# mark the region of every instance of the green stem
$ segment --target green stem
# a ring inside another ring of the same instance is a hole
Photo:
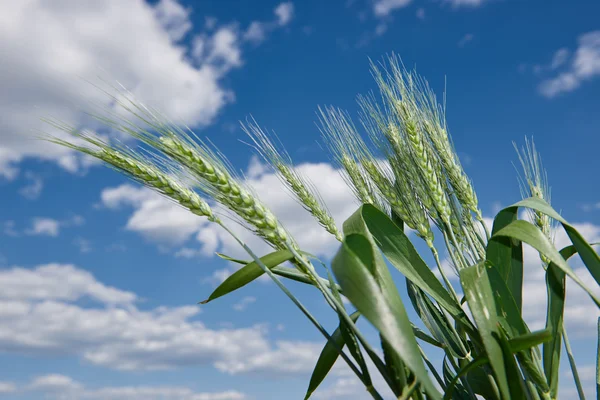
[[[481,212],[477,212],[476,218],[480,223],[485,233],[486,239],[488,242],[491,236],[486,224],[481,214]]]
[[[460,304],[460,300],[451,283],[450,282],[443,269],[440,261],[438,252],[433,245],[429,245],[430,249],[433,255],[437,265],[439,271],[448,289],[454,297],[458,304]]]
[[[322,326],[303,305],[270,270],[250,248],[219,220],[213,222],[216,222],[232,236],[253,259],[259,266],[275,283],[292,301],[314,325],[327,340],[338,352],[340,355],[365,386],[367,385],[363,375],[353,363]],[[384,400],[374,388],[372,390],[368,390],[375,400]]]
[[[442,231],[446,245],[447,248],[454,265],[456,266],[457,270],[459,270],[464,267],[465,267],[461,258],[461,262],[457,259],[454,253],[453,248],[449,240],[448,235],[445,230]]]
[[[577,369],[575,361],[567,334],[567,333],[565,328],[563,324],[562,331],[563,341],[564,343],[573,377],[578,393],[580,399],[585,400],[585,396],[580,379]]]
[[[324,287],[321,284],[317,279],[315,282],[332,308],[341,316],[363,346],[386,382],[392,389],[393,385],[393,382],[387,371],[384,363],[366,339],[358,329],[346,311],[344,306]],[[289,243],[287,247],[294,256],[298,262],[302,264],[310,274],[316,274],[314,267],[301,256]]]

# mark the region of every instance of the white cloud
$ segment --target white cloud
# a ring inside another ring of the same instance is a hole
[[[266,37],[265,27],[264,24],[258,21],[253,21],[248,28],[244,34],[244,39],[255,43],[259,43],[263,41]]]
[[[47,3],[40,0],[28,2],[2,2],[0,8],[0,23],[2,30],[0,37],[0,51],[3,55],[3,62],[0,67],[1,84],[4,95],[0,101],[0,168],[6,177],[16,175],[16,163],[26,156],[54,160],[64,167],[73,170],[82,162],[70,156],[70,152],[62,147],[31,139],[28,134],[32,128],[48,131],[48,126],[37,122],[39,117],[50,115],[76,125],[85,122],[75,105],[90,100],[99,102],[108,106],[108,100],[97,90],[77,77],[93,79],[101,68],[109,72],[110,80],[118,79],[140,99],[151,104],[191,125],[208,124],[231,97],[227,90],[221,88],[219,72],[211,65],[206,63],[195,68],[185,56],[185,48],[174,42],[175,31],[160,24],[178,22],[178,26],[185,26],[184,16],[175,17],[178,4],[173,1],[162,1],[154,8],[142,0],[127,1],[107,0],[83,3],[76,0]]]
[[[469,43],[474,39],[474,35],[470,33],[467,33],[469,34],[465,34],[460,40],[459,39],[458,46],[462,48],[463,47]]]
[[[556,69],[560,67],[566,63],[570,55],[570,51],[566,48],[560,48],[554,55],[552,61],[550,65],[550,69]]]
[[[373,4],[373,11],[377,17],[384,17],[388,15],[393,11],[399,8],[405,7],[411,3],[411,0],[376,0]]]
[[[256,297],[250,296],[246,296],[233,305],[232,308],[236,311],[245,311],[249,305],[255,302],[256,302]]]
[[[37,217],[32,219],[32,225],[30,229],[25,232],[29,235],[33,235],[37,236],[41,235],[54,237],[58,236],[60,229],[60,222],[56,219]]]
[[[425,9],[423,8],[419,8],[418,10],[417,8],[416,14],[417,18],[421,20],[424,20],[426,16]]]
[[[98,82],[99,73],[109,82],[119,81],[141,101],[190,126],[204,126],[210,124],[225,105],[234,99],[233,93],[222,85],[222,81],[227,72],[242,65],[242,40],[234,22],[223,26],[197,27],[192,42],[196,44],[192,52],[180,41],[192,32],[191,10],[175,0],[162,0],[153,5],[143,0],[120,1],[116,0],[45,2],[41,0],[0,2],[0,51],[3,60],[0,66],[0,84],[4,95],[0,100],[0,176],[13,180],[19,173],[18,162],[28,157],[53,161],[72,173],[88,167],[89,160],[63,147],[38,140],[32,140],[32,132],[42,130],[59,136],[64,135],[38,120],[44,116],[51,116],[75,126],[85,126],[93,129],[98,126],[80,111],[92,103],[102,107],[113,107],[108,97],[83,79]],[[278,20],[287,22],[291,16],[289,5],[279,8]],[[204,50],[198,51],[199,42]]]
[[[600,209],[600,202],[596,202],[598,203],[594,203],[584,204],[581,206],[582,210],[587,212]]]
[[[0,272],[0,352],[36,355],[76,356],[91,364],[123,370],[152,370],[197,365],[212,365],[218,370],[229,374],[246,373],[297,374],[310,372],[319,353],[322,343],[279,341],[272,343],[267,337],[268,331],[264,325],[239,328],[212,329],[194,318],[201,312],[199,306],[159,307],[149,310],[139,310],[135,304],[138,298],[135,294],[108,286],[98,281],[90,273],[69,265],[48,264],[30,270],[16,267]],[[35,387],[72,386],[68,379],[52,376],[37,381]],[[95,299],[100,306],[84,307],[79,304],[79,300],[86,297]]]
[[[155,6],[154,11],[157,19],[162,26],[168,33],[173,41],[179,41],[191,30],[192,25],[189,19],[190,9],[186,9],[175,0],[162,0]]]
[[[16,391],[16,385],[13,383],[12,382],[0,381],[0,395],[6,394],[13,393]]]
[[[163,386],[151,385],[102,387],[94,389],[87,387],[81,383],[74,380],[70,377],[58,374],[51,374],[37,377],[26,387],[21,388],[21,392],[34,392],[39,393],[50,399],[127,400],[241,400],[246,399],[245,395],[239,391],[231,390],[220,392],[197,392],[189,388],[178,386]]]
[[[375,15],[379,17],[383,17],[388,15],[395,10],[401,8],[408,6],[411,2],[411,0],[376,0],[373,4],[373,11]]]
[[[73,240],[73,244],[77,247],[81,253],[88,253],[92,250],[92,246],[90,241],[86,239],[79,237],[78,237]]]
[[[172,245],[182,243],[200,228],[205,222],[203,218],[194,215],[162,196],[146,188],[133,186],[128,183],[117,187],[103,190],[101,194],[101,201],[104,206],[114,209],[127,205],[135,208],[135,212],[127,221],[126,229],[140,233],[147,238]]]
[[[600,75],[600,31],[593,31],[582,35],[578,39],[578,46],[569,62],[567,63],[570,54],[568,49],[560,49],[554,56],[551,66],[552,69],[556,69],[566,64],[566,70],[554,77],[543,81],[539,86],[540,93],[546,97],[552,98],[562,93],[572,91],[578,88],[586,81],[588,81]]]
[[[292,2],[285,2],[280,4],[275,8],[274,12],[277,17],[279,25],[283,26],[288,24],[292,20],[294,12],[294,6]]]
[[[29,200],[37,199],[40,195],[43,189],[43,183],[42,178],[28,171],[25,175],[25,178],[30,182],[24,186],[19,189],[19,193],[24,197]]]
[[[447,3],[449,3],[454,7],[478,7],[489,1],[490,0],[443,0]]]
[[[92,274],[69,264],[47,264],[39,266],[34,269],[28,269],[17,267],[0,271],[0,299],[7,301],[53,300],[74,301],[84,297],[88,297],[105,304],[129,304],[136,300],[135,294],[104,285],[98,282]]]
[[[242,36],[244,40],[257,44],[265,40],[267,34],[277,29],[288,25],[293,18],[294,12],[294,6],[292,2],[284,2],[286,3],[281,3],[274,9],[275,19],[270,21],[252,21]]]

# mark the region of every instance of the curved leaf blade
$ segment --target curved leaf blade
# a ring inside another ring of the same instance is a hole
[[[536,227],[532,224],[526,221],[520,220],[516,220],[511,223],[497,232],[490,240],[495,240],[499,237],[508,237],[516,239],[528,244],[544,255],[588,293],[596,305],[600,307],[600,298],[589,288],[585,284],[574,272],[547,237]],[[589,244],[585,244],[589,247]]]
[[[326,344],[321,352],[311,376],[308,389],[304,398],[306,400],[310,398],[310,397],[322,382],[325,378],[339,357],[338,349],[342,350],[345,345],[344,335],[342,335],[341,326],[338,327],[331,336],[332,341],[337,345],[337,349],[329,340]],[[360,312],[355,312],[349,316],[353,322],[356,322],[360,316]]]
[[[351,234],[346,236],[342,245],[332,263],[332,268],[339,284],[348,298],[361,314],[373,324],[419,381],[427,394],[434,399],[440,399],[441,395],[436,389],[425,368],[413,330],[400,297],[394,285],[386,266],[376,252],[377,250],[368,238],[360,234]]]
[[[235,272],[217,287],[206,300],[199,303],[201,304],[205,304],[234,291],[246,285],[261,276],[264,272],[256,262],[250,262]],[[269,254],[260,258],[261,262],[267,267],[271,269],[276,266],[294,258],[293,254],[287,250],[280,250]]]

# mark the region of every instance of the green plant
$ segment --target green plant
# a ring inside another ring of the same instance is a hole
[[[464,171],[451,142],[443,108],[425,80],[405,68],[394,55],[380,65],[370,64],[382,98],[371,95],[359,98],[362,125],[370,140],[367,144],[346,112],[333,108],[320,109],[321,132],[361,206],[339,229],[313,185],[294,168],[288,153],[278,148],[253,120],[244,127],[260,154],[269,162],[288,189],[323,228],[341,243],[329,269],[301,250],[290,233],[222,157],[188,130],[183,130],[156,111],[141,104],[125,91],[113,98],[134,120],[117,115],[95,117],[111,128],[132,136],[140,142],[140,151],[109,142],[51,119],[50,124],[73,135],[73,141],[50,136],[46,139],[93,156],[230,232],[252,259],[248,262],[225,258],[244,265],[221,284],[203,303],[210,302],[247,284],[266,273],[325,337],[326,343],[311,378],[305,398],[309,398],[341,356],[375,400],[384,398],[373,383],[371,367],[376,369],[397,399],[554,399],[558,396],[561,343],[565,345],[580,397],[584,398],[563,321],[566,277],[585,290],[597,306],[600,298],[576,275],[566,261],[578,252],[597,285],[600,281],[600,257],[574,228],[551,207],[546,178],[533,142],[518,152],[524,171],[522,186],[524,199],[496,214],[491,232],[487,229],[472,183]],[[548,300],[546,329],[532,332],[522,318],[523,243],[537,249],[546,275]],[[287,288],[282,277],[314,286],[339,318],[339,328],[329,333]],[[205,196],[232,212],[238,220],[273,247],[274,251],[260,258],[236,236],[200,195]],[[411,322],[388,266],[392,266],[405,277],[409,300],[427,332]],[[414,231],[430,250],[442,280],[427,265],[404,232],[404,224]],[[435,237],[442,239],[461,284],[454,287],[441,263]],[[361,314],[380,334],[381,350],[367,340],[355,323]],[[565,230],[573,245],[558,251],[553,244],[553,223]],[[426,346],[438,347],[444,354],[443,366],[437,369],[426,356]],[[519,209],[528,209],[531,222],[517,218]],[[350,314],[341,298],[348,298],[357,311]],[[281,265],[289,261],[292,267]]]

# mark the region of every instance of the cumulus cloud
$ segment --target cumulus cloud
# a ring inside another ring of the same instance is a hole
[[[69,264],[45,264],[32,269],[17,267],[0,271],[0,299],[7,301],[58,300],[67,301],[75,301],[83,297],[88,297],[105,304],[130,304],[137,299],[136,294],[107,286],[97,281],[92,274]]]
[[[292,20],[294,12],[294,6],[292,2],[285,2],[280,4],[275,8],[274,12],[277,18],[278,24],[282,26],[286,25]]]
[[[232,91],[224,87],[222,80],[227,72],[242,65],[242,39],[235,22],[208,30],[198,26],[194,33],[189,10],[175,0],[161,0],[153,5],[143,0],[121,1],[117,0],[45,2],[41,0],[0,2],[0,51],[3,61],[0,65],[0,84],[4,94],[0,100],[0,177],[14,179],[19,173],[19,162],[28,157],[53,161],[73,173],[87,166],[89,158],[82,157],[63,147],[32,139],[32,132],[41,130],[61,136],[39,120],[43,116],[50,116],[76,126],[96,127],[80,110],[89,102],[105,107],[113,107],[109,99],[93,86],[78,77],[96,82],[99,74],[110,83],[117,79],[140,100],[190,126],[203,126],[211,123],[223,107],[234,99]],[[199,45],[189,50],[181,40],[193,33],[192,42]],[[288,15],[281,11],[279,19]]]
[[[29,171],[25,174],[25,178],[28,182],[27,184],[19,189],[19,194],[25,198],[29,200],[35,200],[40,196],[43,189],[43,180],[37,175]]]
[[[411,2],[411,0],[376,0],[373,4],[373,11],[376,16],[381,17],[388,15],[395,10],[401,8],[408,6]]]
[[[13,393],[17,390],[15,384],[11,382],[4,381],[0,381],[0,395],[6,394]]]
[[[27,235],[34,236],[46,236],[55,237],[59,236],[61,228],[66,227],[81,226],[84,222],[83,216],[75,215],[70,218],[63,220],[59,220],[46,217],[36,217],[32,218],[30,227],[23,232]],[[14,221],[7,221],[5,224],[4,234],[11,236],[20,236],[20,232],[16,231]]]
[[[471,7],[473,8],[481,6],[485,3],[489,1],[490,0],[442,0],[445,2],[450,4],[454,7]]]
[[[198,392],[186,387],[176,386],[143,385],[135,386],[113,386],[97,388],[89,388],[68,376],[57,374],[49,374],[36,377],[27,385],[19,388],[12,384],[12,391],[7,393],[13,393],[18,391],[25,394],[30,393],[35,393],[49,399],[114,400],[240,400],[247,399],[246,395],[236,390],[231,390],[220,392]],[[0,385],[0,394],[2,389]]]
[[[32,219],[32,227],[25,232],[29,235],[39,236],[39,235],[55,237],[59,235],[60,221],[50,218],[37,217]]]
[[[15,267],[0,272],[0,352],[35,355],[76,356],[91,364],[122,370],[153,370],[198,365],[212,365],[219,371],[230,374],[247,373],[275,373],[281,375],[311,372],[323,343],[285,341],[270,342],[265,324],[241,328],[212,329],[196,319],[201,310],[198,306],[160,307],[149,310],[140,310],[137,305],[138,295],[100,283],[90,273],[71,265],[49,264],[30,269]],[[67,378],[50,375],[35,383],[35,387],[72,386]],[[86,298],[94,299],[96,306],[82,307],[79,300]]]
[[[539,86],[539,91],[544,97],[553,98],[563,93],[573,91],[580,87],[585,82],[594,79],[600,75],[600,31],[593,31],[582,35],[578,39],[578,46],[572,56],[569,50],[565,48],[561,49],[556,52],[550,65],[550,70],[555,70],[565,66],[565,69],[557,75],[541,82]]]
[[[242,311],[246,310],[249,305],[255,302],[256,302],[256,297],[250,296],[246,296],[232,306],[233,309],[237,311]]]
[[[281,3],[274,9],[275,19],[268,21],[252,21],[246,30],[243,35],[243,39],[252,42],[256,44],[262,42],[268,34],[276,29],[283,27],[289,24],[293,18],[294,12],[294,6],[292,2],[284,2],[286,3]]]

